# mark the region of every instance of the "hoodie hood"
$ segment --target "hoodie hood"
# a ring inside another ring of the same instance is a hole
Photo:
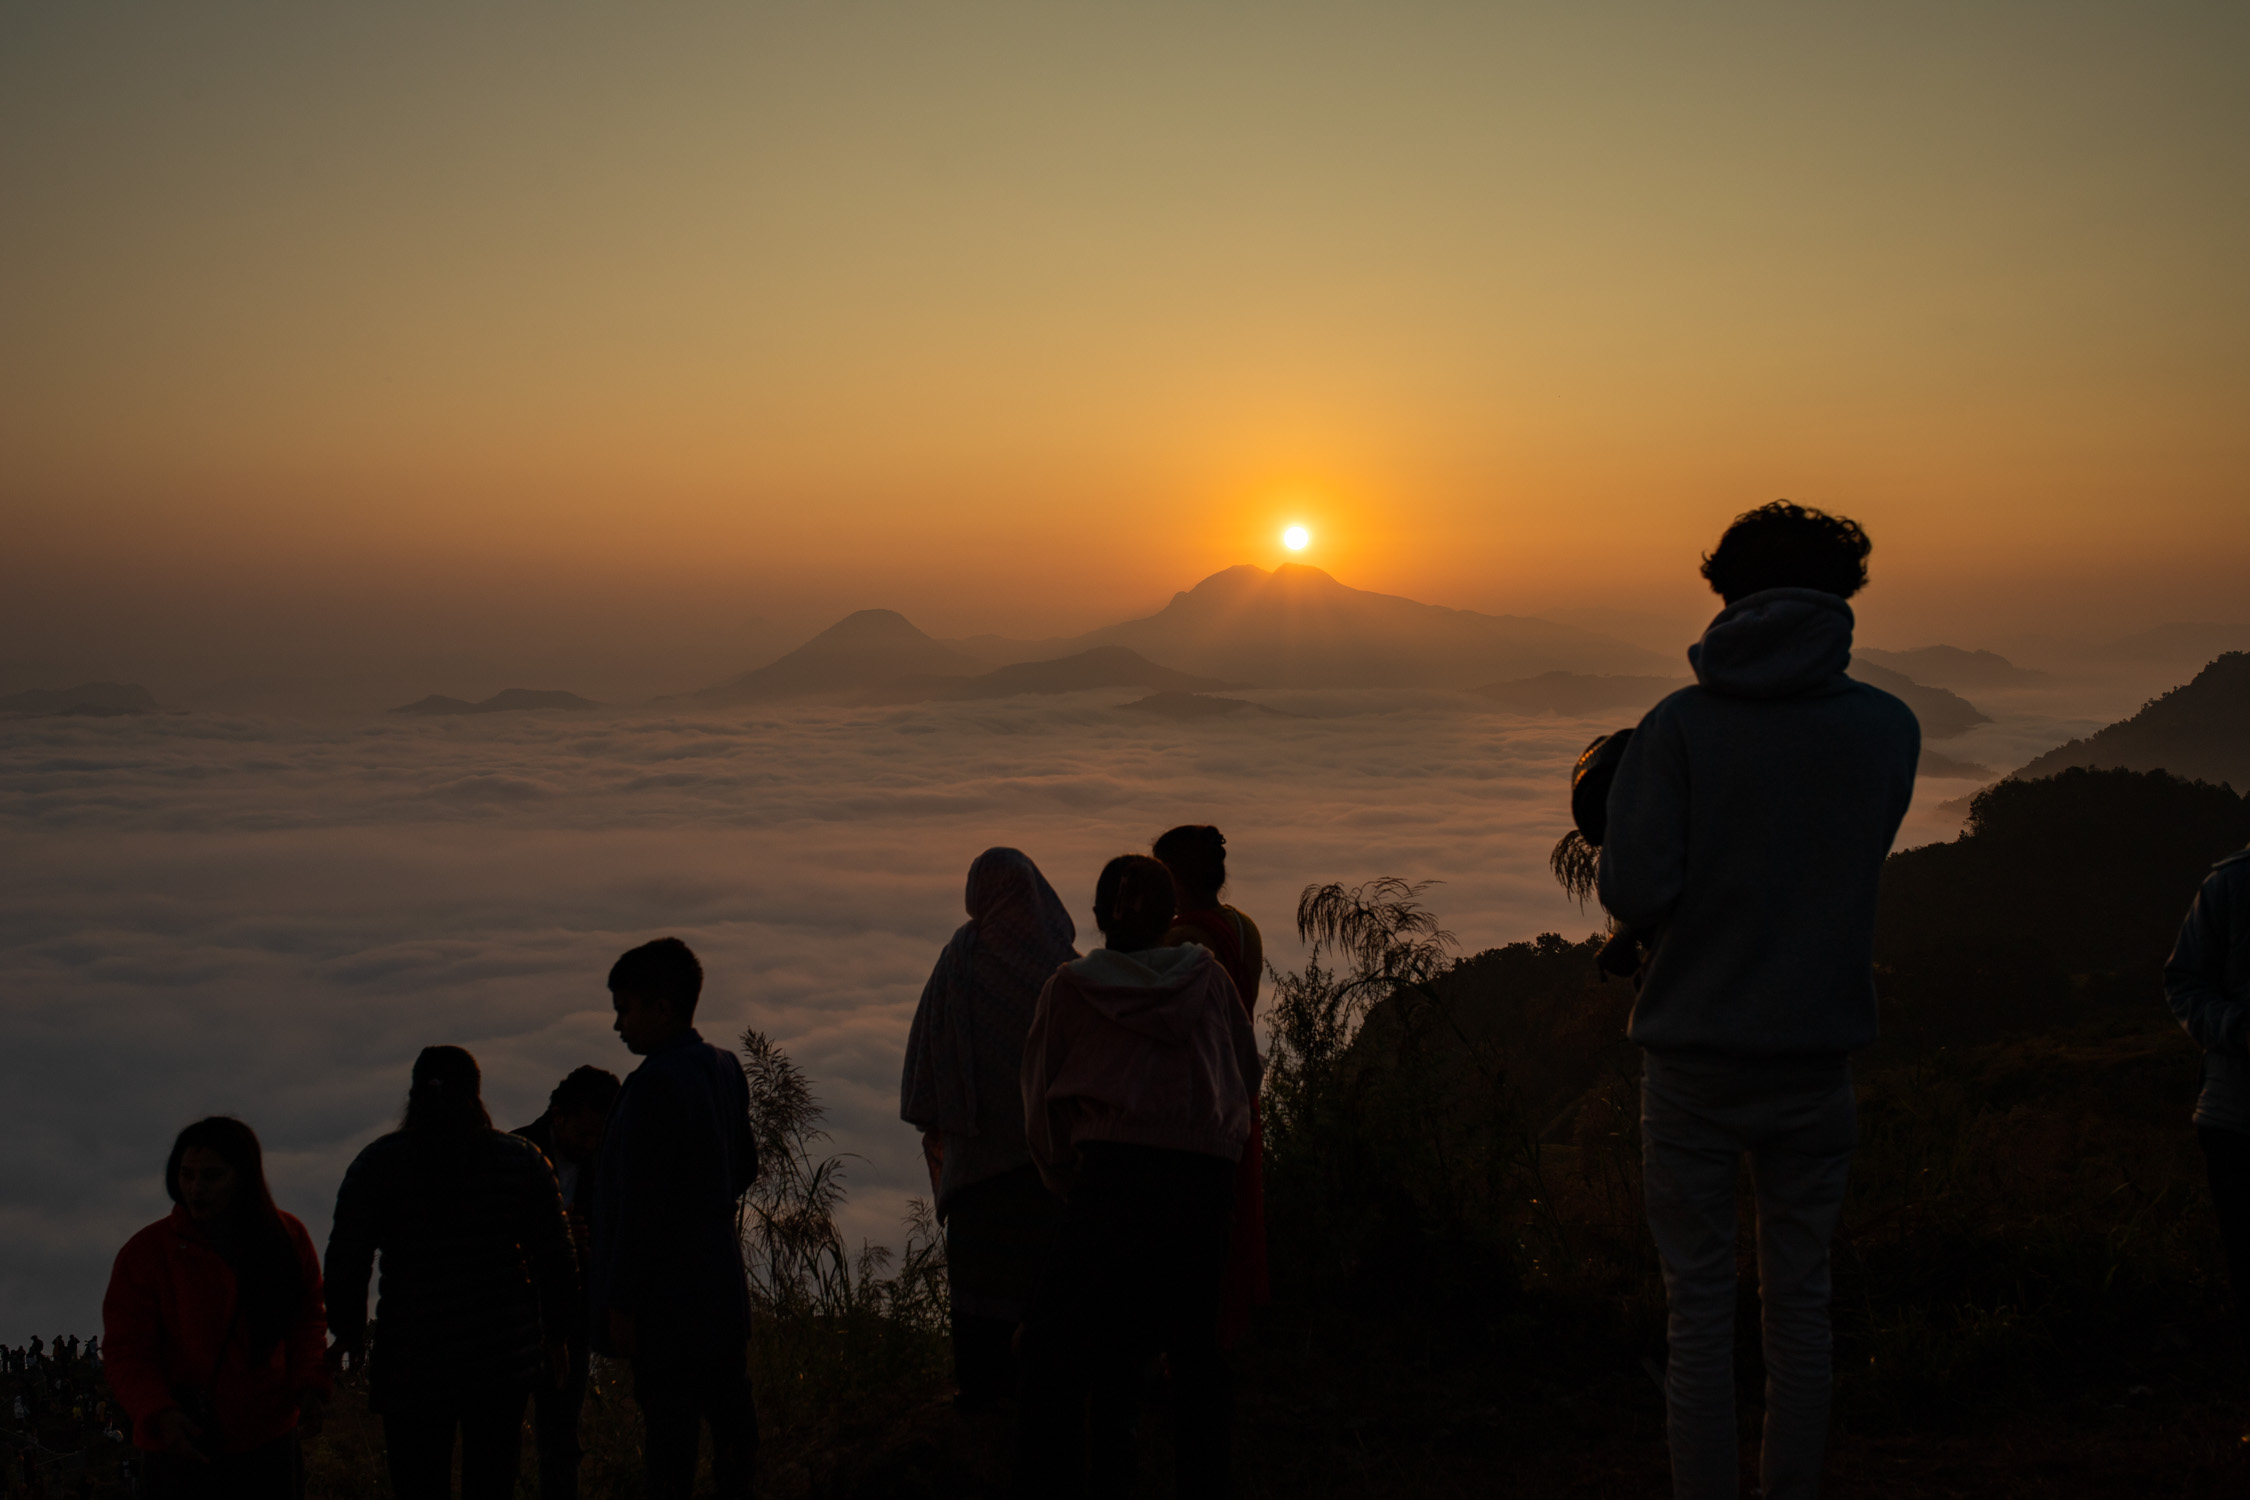
[[[1087,1001],[1098,1012],[1122,1026],[1165,1044],[1177,1045],[1190,1037],[1197,1013],[1208,1003],[1206,994],[1216,969],[1211,953],[1200,946],[1189,944],[1128,952],[1102,948],[1063,966]]]
[[[1854,622],[1853,611],[1841,596],[1804,588],[1776,588],[1749,595],[1722,610],[1687,654],[1702,687],[1734,697],[1769,699],[1804,695],[1831,685],[1849,666]]]

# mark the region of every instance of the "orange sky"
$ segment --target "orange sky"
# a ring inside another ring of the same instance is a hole
[[[886,603],[943,632],[1076,630],[1145,609],[1221,565],[1277,561],[1283,523],[1313,526],[1311,560],[1353,583],[1496,612],[1595,604],[1695,614],[1694,560],[1733,511],[1782,494],[1859,515],[1879,544],[1867,626],[1891,644],[2250,616],[2250,11],[2218,6],[1937,5],[1828,10],[1299,4],[592,7],[59,7],[0,14],[0,502],[7,520],[9,661],[155,633],[223,655],[314,606],[375,621],[633,622],[758,614],[795,626]]]

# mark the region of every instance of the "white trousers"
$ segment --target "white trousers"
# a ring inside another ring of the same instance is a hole
[[[1758,1270],[1767,1381],[1761,1473],[1765,1500],[1814,1500],[1829,1424],[1832,1376],[1830,1247],[1856,1138],[1856,1113],[1848,1062],[1718,1060],[1647,1053],[1641,1118],[1646,1212],[1662,1262],[1668,1301],[1667,1427],[1676,1500],[1737,1500],[1739,1490],[1733,1359],[1739,1171],[1747,1156],[1757,1207]]]

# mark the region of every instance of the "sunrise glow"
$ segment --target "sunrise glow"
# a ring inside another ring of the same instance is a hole
[[[1304,526],[1294,525],[1287,528],[1282,535],[1283,544],[1291,551],[1302,551],[1309,545],[1310,533]]]

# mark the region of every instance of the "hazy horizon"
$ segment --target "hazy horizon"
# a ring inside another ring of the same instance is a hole
[[[934,634],[1064,635],[1141,613],[1222,566],[1279,562],[1284,524],[1313,529],[1306,558],[1355,586],[1496,614],[1608,608],[1697,621],[1709,611],[1693,566],[1733,513],[1782,495],[1857,516],[1878,544],[1862,637],[1885,646],[2116,635],[2178,619],[2244,619],[2250,544],[2250,124],[2250,16],[2172,4],[2115,12],[2019,3],[1796,14],[1405,5],[855,8],[676,6],[662,16],[406,5],[353,15],[248,3],[134,14],[16,8],[0,18],[0,508],[8,517],[7,668],[158,658],[230,672],[362,656],[714,653],[760,618],[801,637],[856,607],[898,608]]]

